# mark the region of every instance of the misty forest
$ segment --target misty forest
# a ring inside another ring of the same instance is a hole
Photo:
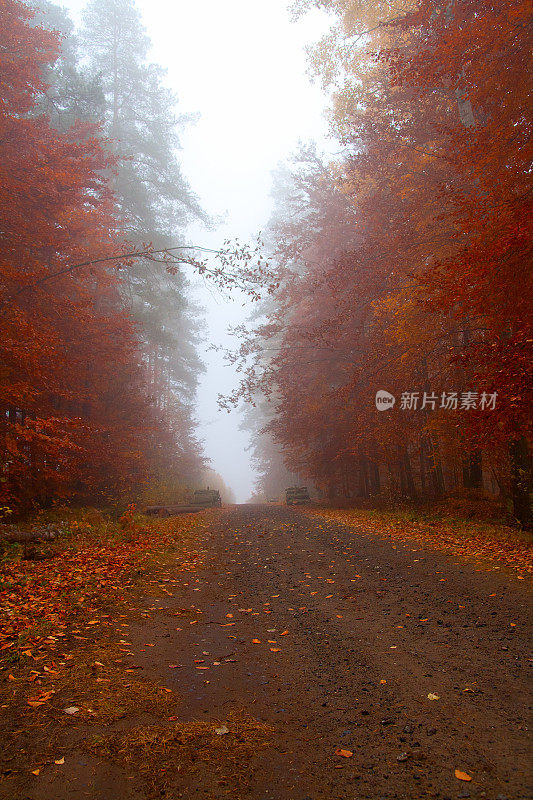
[[[246,0],[166,3],[126,0],[0,0],[0,800],[134,800],[166,797],[244,800],[526,800],[531,797],[531,641],[532,505],[531,6],[521,0]]]

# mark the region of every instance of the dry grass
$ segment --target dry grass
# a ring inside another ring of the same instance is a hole
[[[233,798],[238,798],[249,783],[252,759],[257,752],[269,746],[273,728],[260,722],[242,710],[230,712],[225,720],[219,720],[178,722],[171,725],[154,725],[138,727],[105,737],[101,736],[95,737],[86,744],[92,754],[134,770],[135,774],[141,777],[150,796],[160,796],[187,775],[187,781],[201,775],[202,787],[214,783],[220,787],[227,787]],[[224,725],[229,732],[221,735],[215,731]]]

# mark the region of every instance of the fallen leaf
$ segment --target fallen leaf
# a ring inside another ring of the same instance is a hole
[[[261,640],[257,639],[252,639],[252,643],[261,643]]]
[[[36,770],[32,770],[32,774],[36,775],[37,777],[40,773],[40,769],[34,769]]]
[[[456,778],[463,781],[471,781],[472,777],[466,773],[460,770],[456,769],[455,770],[455,774],[454,772]]]
[[[353,756],[353,752],[349,750],[338,748],[339,749],[335,750],[335,755],[340,756],[347,758],[349,758]]]
[[[440,698],[441,697],[436,694],[432,693],[428,693],[427,698],[430,700],[439,700]]]
[[[229,733],[229,729],[224,725],[219,728],[215,729],[215,733],[218,735],[224,735]]]
[[[63,708],[64,712],[70,715],[77,713],[80,709],[77,707],[72,706],[64,709]]]
[[[65,763],[65,758],[63,757],[60,759],[58,759],[53,762],[57,765],[61,765]]]

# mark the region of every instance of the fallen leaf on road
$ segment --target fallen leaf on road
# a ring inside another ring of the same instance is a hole
[[[456,769],[455,770],[455,774],[454,772],[456,778],[463,781],[471,781],[472,777],[466,773],[460,770]]]
[[[340,756],[347,758],[351,757],[353,756],[353,752],[349,750],[338,748],[339,749],[335,750],[335,755]]]

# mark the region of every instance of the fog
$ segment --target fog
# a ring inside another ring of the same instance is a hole
[[[223,221],[211,232],[196,224],[187,232],[192,243],[218,248],[226,238],[253,239],[268,221],[271,209],[271,171],[295,149],[299,141],[313,139],[326,148],[327,125],[323,113],[327,101],[319,85],[312,84],[307,74],[305,46],[320,37],[328,28],[327,16],[317,11],[293,24],[285,0],[225,0],[205,0],[197,5],[186,2],[169,3],[165,0],[136,0],[153,47],[150,59],[168,70],[167,85],[178,95],[180,113],[199,113],[199,121],[189,126],[182,138],[181,163],[186,176],[208,214]],[[226,329],[247,319],[252,307],[242,295],[228,299],[195,279],[194,298],[205,310],[206,332],[200,354],[207,368],[201,379],[197,401],[198,431],[213,467],[234,491],[238,502],[245,502],[252,492],[254,477],[247,450],[249,443],[248,435],[239,430],[240,413],[218,410],[217,394],[230,392],[238,380],[232,368],[224,364],[222,354],[208,350],[210,343],[232,345],[232,341]],[[75,0],[64,4],[76,22],[85,3]]]

